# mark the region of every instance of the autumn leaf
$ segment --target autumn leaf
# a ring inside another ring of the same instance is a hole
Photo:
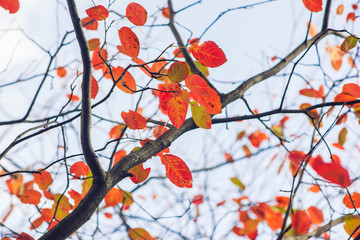
[[[107,67],[104,61],[106,61],[108,55],[106,50],[99,47],[95,49],[94,50],[92,56],[92,64],[94,69],[97,70],[107,68]]]
[[[47,171],[45,170],[41,171],[41,169],[36,170],[40,172],[39,174],[34,173],[33,175],[34,177],[34,182],[38,185],[41,190],[45,191],[53,182],[53,180],[51,174]]]
[[[134,94],[136,90],[136,84],[135,80],[128,70],[124,74],[125,69],[119,66],[117,67],[113,67],[112,70],[115,82],[116,81],[117,81],[116,86],[117,87],[124,92],[131,94]]]
[[[100,39],[96,38],[92,39],[91,39],[87,41],[88,43],[89,51],[93,51],[94,50],[100,46]]]
[[[244,184],[236,177],[232,177],[231,179],[230,177],[231,182],[238,187],[239,187],[240,190],[244,191],[246,188]]]
[[[343,13],[344,9],[344,5],[342,4],[340,4],[337,8],[336,12],[339,16],[340,15]]]
[[[183,124],[186,118],[187,111],[188,107],[188,102],[187,102],[180,96],[174,96],[176,97],[171,97],[167,102],[167,108],[166,106],[167,112],[167,113],[171,122],[176,128],[180,128]]]
[[[342,63],[342,59],[344,55],[347,52],[342,51],[338,45],[331,47],[328,41],[327,43],[326,52],[328,53],[331,60],[332,67],[337,71],[341,68]]]
[[[140,164],[135,166],[131,168],[128,172],[132,174],[134,176],[130,177],[130,179],[133,183],[138,184],[146,180],[148,177],[151,169],[149,168],[144,169],[143,164],[143,163]]]
[[[195,64],[200,71],[207,77],[209,76],[209,72],[208,67],[203,65],[197,61],[194,61]],[[189,66],[188,67],[189,71],[189,75],[194,74],[191,70]]]
[[[161,161],[164,166],[165,166],[166,174],[170,181],[177,186],[183,188],[181,187],[188,188],[192,188],[192,176],[191,172],[185,162],[180,158],[174,155],[170,154],[165,154],[161,156]]]
[[[269,227],[273,230],[281,229],[282,225],[283,219],[282,213],[278,210],[269,206],[266,205],[265,209],[264,210],[264,217],[266,222]]]
[[[266,134],[261,132],[258,129],[257,131],[249,135],[249,137],[248,137],[251,143],[254,147],[259,147],[261,143],[263,140],[267,140],[268,138]]]
[[[204,202],[204,196],[201,194],[197,194],[199,195],[195,195],[192,200],[191,202],[195,205],[197,206],[202,203]]]
[[[343,146],[346,141],[347,131],[346,127],[345,129],[344,127],[340,132],[338,136],[338,144],[341,146]]]
[[[228,162],[234,162],[234,160],[231,154],[227,153],[224,153],[224,155],[227,163]]]
[[[360,194],[356,192],[354,192],[351,196],[350,198],[349,194],[345,195],[344,199],[343,197],[343,202],[346,207],[352,209],[356,208],[360,208]]]
[[[91,94],[90,94],[92,99],[95,99],[98,93],[99,88],[97,80],[92,76],[91,79]]]
[[[325,94],[324,96],[324,90],[322,84],[319,88],[319,90],[316,90],[312,88],[310,89],[303,89],[299,91],[300,95],[302,95],[315,98],[324,98]]]
[[[109,137],[112,139],[116,139],[120,137],[125,127],[125,125],[123,124],[119,124],[111,128],[111,129],[109,133]]]
[[[68,192],[69,196],[73,199],[75,204],[74,208],[76,208],[78,204],[79,204],[82,199],[82,198],[81,194],[76,191],[72,189],[69,191]]]
[[[70,174],[73,174],[75,177],[80,178],[82,176],[87,176],[89,172],[89,167],[82,161],[77,161],[79,162],[75,162],[70,168]]]
[[[42,196],[41,193],[33,189],[26,189],[23,194],[18,196],[18,197],[22,203],[27,204],[29,204],[36,205],[40,203],[40,200]]]
[[[27,233],[21,232],[23,233],[19,233],[21,234],[17,236],[16,240],[34,240],[34,238],[33,238],[29,235]]]
[[[309,207],[307,210],[306,210],[309,216],[309,217],[314,224],[319,224],[323,223],[324,219],[322,210],[314,206]]]
[[[360,217],[353,215],[347,215],[349,216],[345,216],[344,223],[344,225],[343,226],[346,232],[350,237],[350,235],[354,238],[360,234],[360,229],[358,228],[360,225]]]
[[[76,102],[80,100],[80,97],[74,94],[67,94],[67,98],[72,102]]]
[[[119,37],[121,45],[122,46],[117,46],[119,52],[132,58],[136,58],[138,56],[140,48],[140,44],[137,36],[136,35],[130,28],[126,27],[122,27],[118,32]]]
[[[9,11],[10,14],[16,13],[19,9],[20,8],[19,1],[20,0],[0,0],[0,7],[4,8],[4,9]]]
[[[320,192],[320,189],[319,185],[312,185],[311,187],[307,189],[307,191],[314,192],[315,193]]]
[[[318,12],[322,10],[322,0],[303,0],[303,2],[305,6],[309,11],[314,12]]]
[[[357,100],[357,97],[355,97],[352,95],[344,93],[339,93],[339,94],[335,96],[334,101],[335,102],[348,102],[352,101]]]
[[[58,67],[56,70],[57,75],[62,78],[66,76],[67,73],[66,68],[62,67]]]
[[[10,176],[10,179],[6,180],[6,184],[8,188],[8,190],[11,194],[16,195],[22,194],[24,190],[23,177],[21,174],[15,174]]]
[[[170,16],[169,9],[167,6],[166,8],[164,7],[160,10],[162,10],[162,14],[165,18],[169,19]]]
[[[359,39],[352,37],[354,36],[350,36],[346,37],[340,47],[341,50],[344,51],[348,51],[355,47],[356,47],[358,40]]]
[[[188,88],[194,93],[201,96],[208,96],[210,93],[210,88],[204,79],[198,75],[194,74],[190,75],[185,79],[185,84],[187,88]]]
[[[338,185],[345,188],[351,185],[352,183],[348,172],[341,164],[333,162],[331,163],[327,163],[323,162],[321,156],[317,156],[313,161],[312,166],[313,169],[322,177],[330,182]]]
[[[296,210],[298,211],[295,211],[291,218],[291,223],[292,227],[297,234],[301,235],[306,234],[309,230],[312,222],[311,221],[308,215],[305,211],[301,210]]]
[[[122,191],[120,189],[116,188],[112,188],[107,194],[105,197],[105,206],[108,207],[113,207],[117,205],[118,204],[122,203],[123,197]]]
[[[81,19],[81,23],[82,27],[86,28],[84,29],[92,30],[94,31],[98,29],[98,22],[95,20],[89,17],[84,17],[86,18]]]
[[[146,120],[143,116],[138,113],[131,110],[130,109],[128,113],[123,111],[121,112],[121,116],[123,119],[125,123],[125,125],[134,130],[138,129],[142,129],[146,128],[146,124],[147,124]]]
[[[190,96],[201,105],[205,107],[209,114],[213,114],[214,115],[222,112],[222,105],[221,100],[219,96],[215,90],[209,87],[207,90],[209,93],[208,95],[204,96],[196,94],[194,94],[193,90],[191,93],[190,91]]]
[[[178,61],[179,62],[175,62],[172,64],[171,65],[168,70],[168,76],[170,80],[171,81],[177,83],[182,81],[186,79],[189,73],[188,67],[186,63]]]
[[[349,83],[344,85],[343,85],[342,89],[342,93],[347,94],[348,94],[355,97],[356,99],[359,98],[360,98],[360,86],[357,84],[353,83]]]
[[[103,20],[107,18],[109,14],[108,10],[103,6],[102,5],[98,5],[93,7],[92,7],[88,9],[85,11],[88,16],[93,19],[99,21]]]
[[[350,20],[354,22],[356,17],[355,14],[356,13],[351,12],[353,13],[350,13],[347,15],[346,22],[350,21]]]
[[[288,207],[290,199],[288,198],[290,197],[281,196],[277,196],[276,195],[275,200],[277,203],[277,205],[276,206],[280,208],[283,208],[284,209]]]
[[[137,3],[133,2],[129,4],[128,3],[126,10],[126,16],[128,20],[132,23],[137,26],[141,26],[145,24],[147,19],[147,12],[142,5],[141,5]]]
[[[210,115],[207,111],[204,106],[199,106],[197,102],[193,101],[190,103],[191,107],[192,117],[196,125],[201,128],[206,129],[211,129],[212,120]]]
[[[150,233],[145,230],[146,229],[140,228],[133,228],[128,231],[128,234],[131,240],[151,240],[155,239],[150,235]]]
[[[197,44],[193,44],[190,48],[191,52],[196,59],[202,64],[208,67],[218,67],[225,63],[227,60],[225,55],[223,51],[219,48],[217,44],[212,41],[206,41],[199,46]]]
[[[118,162],[124,157],[127,155],[126,151],[124,150],[120,150],[115,153],[113,159],[114,157],[113,162],[113,166]]]

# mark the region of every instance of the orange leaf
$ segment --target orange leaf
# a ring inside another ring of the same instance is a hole
[[[150,171],[150,168],[148,168],[144,169],[143,164],[143,163],[140,164],[135,166],[131,168],[128,172],[132,174],[134,176],[130,177],[130,180],[136,184],[138,184],[146,180],[149,175]]]
[[[97,30],[98,28],[98,22],[95,20],[89,17],[84,17],[86,18],[81,19],[81,23],[82,27],[83,27],[89,30]]]
[[[329,181],[336,184],[340,185],[340,186],[345,188],[351,185],[352,183],[351,179],[350,179],[348,171],[338,163],[327,163],[323,162],[321,156],[317,156],[314,160],[312,166],[312,167],[320,176]]]
[[[248,146],[247,145],[243,145],[243,147],[242,148],[244,152],[246,157],[249,158],[250,158],[252,154]]]
[[[356,68],[356,66],[355,62],[351,56],[349,54],[348,59],[348,63],[351,68]]]
[[[162,9],[162,14],[165,18],[169,19],[170,16],[169,9],[168,7],[165,8],[164,6]]]
[[[275,199],[277,203],[276,207],[277,205],[277,207],[285,209],[287,206],[288,208],[289,201],[290,201],[289,197],[281,196],[276,196]]]
[[[351,20],[354,22],[356,17],[355,14],[356,13],[351,12],[353,13],[349,13],[347,16],[346,21],[347,23],[350,19]]]
[[[273,230],[281,229],[283,220],[283,217],[281,212],[266,205],[265,212],[265,220],[269,227]]]
[[[311,223],[311,221],[308,215],[305,211],[301,210],[297,210],[299,211],[295,211],[295,212],[292,216],[291,221],[292,227],[297,234],[301,235],[305,234],[309,231]]]
[[[346,232],[350,237],[351,234],[352,238],[353,238],[357,237],[360,233],[360,229],[358,228],[360,224],[360,217],[352,215],[350,215],[345,217],[344,222],[345,223],[343,226]]]
[[[81,194],[76,191],[72,189],[73,190],[68,191],[69,196],[73,199],[75,204],[74,208],[76,208],[76,207],[80,202],[82,199],[82,198]]]
[[[307,213],[308,213],[311,220],[314,224],[321,224],[324,220],[323,214],[322,210],[314,206],[312,206],[307,209]]]
[[[211,129],[212,120],[210,115],[207,111],[204,106],[199,106],[197,102],[193,101],[190,103],[191,107],[192,117],[196,125],[201,128],[206,129]]]
[[[113,66],[112,70],[115,82],[116,81],[117,81],[116,86],[121,90],[127,93],[132,94],[136,91],[136,84],[135,80],[128,70],[124,74],[125,69],[119,66],[115,68]]]
[[[122,191],[120,189],[116,188],[112,188],[107,194],[105,197],[105,206],[107,207],[111,207],[115,206],[120,203],[122,203],[123,197]]]
[[[344,9],[344,5],[342,4],[338,6],[336,12],[339,16],[340,15],[343,13]]]
[[[358,208],[360,207],[360,194],[356,192],[355,192],[351,195],[351,199],[349,195],[350,194],[345,195],[344,199],[343,197],[343,202],[346,207],[351,209]]]
[[[200,194],[195,196],[194,196],[192,200],[192,202],[194,205],[198,205],[204,202],[204,196]]]
[[[92,64],[94,69],[96,70],[103,69],[107,67],[105,63],[106,62],[103,62],[107,60],[107,55],[108,57],[107,51],[104,49],[102,49],[99,47],[95,49],[94,50],[92,57]],[[104,61],[103,60],[101,59],[104,59]],[[100,53],[100,57],[99,55]]]
[[[67,94],[68,99],[72,102],[75,102],[80,100],[79,96],[72,94]]]
[[[192,188],[192,176],[191,172],[185,162],[180,158],[174,155],[170,154],[165,154],[161,156],[161,161],[164,166],[165,166],[166,174],[170,181],[174,184],[179,187]]]
[[[0,0],[0,7],[4,8],[5,10],[9,10],[9,13],[14,14],[12,13],[16,13],[19,9],[20,5],[19,4],[19,0]]]
[[[251,143],[254,147],[259,147],[262,141],[268,139],[267,135],[266,134],[261,132],[258,129],[257,131],[253,133],[248,137]]]
[[[126,10],[126,16],[130,22],[137,26],[141,26],[145,24],[147,20],[147,12],[142,5],[141,5],[137,3],[133,2],[129,4],[128,3]]]
[[[318,32],[315,26],[310,22],[309,30],[308,31],[310,36],[313,37],[318,33]]]
[[[24,191],[24,193],[20,196],[18,196],[18,197],[22,203],[36,205],[40,203],[40,200],[42,196],[41,193],[33,189],[28,189]]]
[[[339,93],[339,94],[335,96],[334,101],[337,102],[348,102],[352,101],[357,100],[357,97],[355,97],[351,95],[344,93]]]
[[[79,178],[82,176],[87,176],[89,172],[89,167],[82,161],[77,161],[79,162],[75,162],[70,168],[70,174],[72,174]]]
[[[330,57],[332,66],[333,66],[334,70],[338,71],[341,67],[342,63],[342,59],[343,55],[347,52],[341,51],[340,47],[336,45],[337,46],[330,47],[329,41],[328,43],[327,41],[327,45],[326,52],[328,53]]]
[[[98,6],[95,6],[86,10],[86,14],[91,18],[95,20],[96,20],[100,21],[105,19],[109,16],[109,12],[108,11],[105,7],[101,5],[96,5]]]
[[[225,63],[227,60],[225,55],[223,51],[219,48],[217,44],[212,41],[206,41],[199,46],[196,44],[191,46],[190,49],[194,57],[202,64],[208,67],[218,67]]]
[[[210,88],[204,79],[198,75],[194,74],[190,75],[185,79],[185,85],[194,93],[201,96],[208,96],[210,93]]]
[[[16,175],[11,175],[10,179],[6,180],[6,184],[10,193],[14,195],[18,195],[23,193],[24,190],[23,177],[21,174],[14,174]]]
[[[340,116],[339,117],[336,122],[336,125],[340,125],[341,123],[345,123],[347,119],[347,114],[345,113]]]
[[[141,115],[131,110],[130,109],[128,113],[123,111],[122,110],[121,116],[123,119],[126,125],[127,126],[131,129],[135,130],[138,129],[142,129],[146,128],[146,123],[147,125],[146,119]]]
[[[94,99],[95,99],[98,93],[99,88],[97,80],[92,76],[91,79],[91,98]]]
[[[124,157],[127,155],[125,150],[121,150],[117,151],[114,155],[113,166]]]
[[[56,72],[58,76],[62,78],[66,76],[67,72],[65,68],[64,67],[60,67],[56,69]]]
[[[227,163],[228,162],[234,162],[234,160],[231,154],[227,153],[224,153],[224,155]]]
[[[116,126],[115,126],[112,128],[111,129],[109,133],[110,138],[115,139],[119,138],[123,131],[125,127],[125,125],[124,124],[120,124]]]
[[[222,112],[222,105],[221,100],[219,96],[215,90],[209,87],[207,91],[209,92],[209,94],[205,96],[198,95],[193,93],[194,92],[190,92],[191,96],[195,101],[199,102],[199,104],[205,107],[209,114],[217,114]]]
[[[38,185],[40,189],[44,191],[52,184],[53,180],[51,174],[47,171],[46,170],[42,171],[40,170],[42,169],[38,169],[37,171],[41,171],[40,174],[33,174],[34,178],[34,182]]]
[[[136,58],[138,56],[140,48],[140,44],[138,38],[134,32],[129,28],[127,27],[122,27],[118,32],[119,37],[121,44],[121,46],[117,46],[119,52],[132,58]]]
[[[17,240],[34,240],[34,238],[33,238],[29,235],[26,233],[22,232],[16,239]]]
[[[45,220],[41,217],[38,218],[32,222],[30,228],[31,230],[36,229],[40,227],[44,221]]]
[[[88,40],[89,51],[92,51],[100,46],[100,40],[97,38],[92,39]]]
[[[353,83],[350,83],[343,85],[342,89],[342,93],[347,94],[348,94],[355,97],[356,98],[360,98],[360,86],[357,84]]]
[[[174,62],[170,67],[168,70],[168,76],[170,80],[171,81],[177,83],[182,81],[186,79],[189,73],[188,67],[186,63],[184,62]]]
[[[320,189],[319,185],[315,185],[317,184],[313,185],[309,188],[306,190],[316,193],[320,191]]]
[[[318,12],[322,10],[322,0],[303,0],[303,2],[305,6],[309,11],[314,12]]]
[[[299,91],[300,94],[305,96],[317,98],[323,98],[324,96],[324,90],[322,84],[319,88],[319,90],[311,89],[303,89]]]
[[[184,122],[185,121],[188,107],[188,102],[187,102],[180,96],[176,96],[178,97],[173,97],[168,100],[167,103],[167,113],[171,122],[176,128],[180,128]]]
[[[155,239],[150,235],[150,233],[145,230],[146,229],[140,228],[133,228],[128,231],[128,234],[131,240],[151,240]]]

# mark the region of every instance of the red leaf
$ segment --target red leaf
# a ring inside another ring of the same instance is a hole
[[[121,46],[117,46],[119,52],[132,58],[136,58],[138,56],[140,48],[140,44],[138,38],[134,32],[129,28],[127,27],[122,27],[118,32],[119,37],[121,44]]]
[[[165,8],[162,8],[162,14],[165,18],[169,19],[170,15],[169,10],[169,8],[165,7],[167,8],[163,7]]]
[[[80,202],[82,199],[82,198],[81,194],[74,190],[69,190],[71,191],[68,191],[69,196],[73,199],[75,204],[74,208],[76,208],[76,207]]]
[[[170,154],[165,154],[161,156],[161,161],[164,166],[165,166],[166,174],[170,181],[174,184],[179,187],[192,188],[192,176],[191,172],[185,162],[180,158],[174,155]]]
[[[339,16],[340,15],[343,13],[344,9],[344,5],[342,4],[338,6],[336,12]]]
[[[185,85],[194,93],[201,96],[208,96],[210,93],[210,88],[204,79],[198,75],[194,74],[190,75],[185,79]]]
[[[297,210],[292,216],[291,221],[292,227],[297,234],[301,235],[306,234],[309,230],[311,225],[311,221],[308,215],[305,211],[301,210]]]
[[[40,200],[42,196],[41,193],[33,189],[28,189],[24,191],[24,193],[20,196],[18,196],[18,197],[22,203],[36,205],[40,203]]]
[[[45,220],[41,217],[38,218],[32,222],[30,228],[31,230],[36,229],[40,227],[44,221]]]
[[[195,196],[194,196],[192,200],[192,202],[194,205],[198,205],[204,202],[204,196],[200,194]]]
[[[299,91],[300,94],[305,96],[317,98],[323,98],[324,96],[324,90],[322,84],[319,88],[319,90],[311,89],[303,89]]]
[[[323,214],[322,210],[314,206],[312,206],[308,208],[307,211],[311,220],[314,224],[321,224],[324,220]]]
[[[146,119],[141,115],[131,110],[130,109],[128,113],[123,111],[122,110],[121,116],[123,119],[125,123],[129,128],[134,130],[138,129],[142,129],[146,128],[146,123],[147,125]]]
[[[184,62],[174,62],[170,67],[168,70],[168,76],[170,80],[171,81],[177,83],[183,81],[188,76],[189,72],[187,64]]]
[[[339,94],[335,96],[334,101],[337,102],[348,102],[352,101],[357,100],[357,97],[355,97],[351,95],[343,93],[339,93]]]
[[[89,172],[89,168],[84,162],[80,161],[79,161],[75,163],[70,167],[70,174],[72,174],[79,178],[82,176],[87,176]]]
[[[192,92],[190,92],[191,96],[195,101],[199,102],[199,104],[205,107],[209,114],[217,114],[222,112],[222,107],[221,100],[219,96],[215,90],[209,87],[207,91],[210,93],[206,96],[203,96],[195,94]]]
[[[345,94],[347,94],[355,97],[356,98],[360,98],[360,86],[357,84],[353,83],[350,83],[343,85],[342,89],[342,93]]]
[[[355,14],[356,13],[351,12],[353,13],[349,13],[347,16],[346,21],[347,23],[350,19],[351,20],[354,22],[356,17]]]
[[[228,162],[234,162],[234,160],[231,154],[227,153],[224,153],[224,155],[227,163]]]
[[[94,99],[95,99],[98,93],[99,88],[97,80],[92,76],[91,79],[91,98]]]
[[[303,2],[306,8],[312,12],[318,12],[322,10],[322,0],[303,0]]]
[[[22,232],[16,239],[17,240],[34,240],[34,238],[33,238],[29,235],[26,233]]]
[[[38,185],[40,189],[44,191],[52,184],[53,180],[51,175],[48,171],[44,170],[45,171],[41,171],[41,173],[39,174],[33,174],[34,178],[34,182]],[[41,169],[36,170],[38,171],[42,170]]]
[[[109,134],[110,138],[115,139],[119,138],[122,133],[122,132],[125,127],[125,125],[124,124],[120,124],[116,126],[115,126],[110,130]]]
[[[116,188],[112,188],[107,194],[105,197],[105,206],[107,207],[111,207],[115,206],[120,203],[122,203],[123,197],[122,191],[120,189]]]
[[[79,96],[72,94],[67,94],[67,98],[72,102],[75,102],[80,100]]]
[[[130,177],[130,180],[136,184],[138,184],[146,180],[149,175],[151,169],[149,168],[144,169],[143,164],[143,163],[140,164],[131,168],[129,171],[133,176],[134,177]]]
[[[320,176],[329,181],[336,184],[340,185],[340,186],[345,188],[351,185],[352,183],[351,179],[350,179],[348,171],[338,163],[332,162],[334,163],[327,163],[323,162],[321,156],[318,156],[313,160],[312,167]]]
[[[82,27],[83,27],[89,30],[97,30],[98,28],[98,22],[95,20],[89,17],[84,17],[86,18],[81,19],[81,23]]]
[[[9,13],[14,14],[12,13],[16,13],[19,9],[20,5],[19,7],[19,1],[17,0],[0,0],[0,7],[2,7],[6,10],[9,10]]]
[[[104,49],[102,49],[99,47],[95,49],[94,50],[92,57],[92,64],[94,69],[97,70],[102,69],[106,69],[107,67],[105,63],[106,62],[103,62],[107,60],[107,55],[108,57],[107,51]],[[100,59],[99,52],[101,56],[101,58]],[[104,59],[104,61],[103,60],[101,59]]]
[[[351,199],[349,195],[350,194],[345,195],[344,199],[343,197],[343,202],[346,207],[352,209],[356,208],[360,208],[360,194],[356,192],[355,192],[351,195]]]
[[[258,129],[257,131],[253,133],[248,137],[251,143],[254,147],[259,147],[262,141],[268,139],[268,138],[266,134],[261,132]]]
[[[56,69],[56,72],[58,76],[62,78],[66,76],[67,72],[65,68],[64,67],[60,67]]]
[[[168,100],[167,103],[167,113],[172,123],[176,128],[180,128],[184,122],[185,121],[188,107],[188,102],[187,102],[180,96],[176,96],[178,97],[173,97]]]
[[[134,24],[134,25],[141,26],[145,24],[147,19],[147,12],[142,5],[141,5],[137,3],[133,2],[129,4],[128,5],[126,9],[126,16],[130,22]]]
[[[125,69],[119,66],[115,68],[113,66],[112,70],[115,82],[116,80],[117,82],[116,86],[121,90],[125,92],[130,94],[134,94],[136,90],[136,84],[135,80],[128,70],[124,74]]]
[[[124,157],[127,155],[125,150],[120,150],[114,154],[113,166]]]
[[[277,203],[277,205],[276,206],[280,208],[284,208],[283,209],[287,208],[290,200],[289,197],[281,196],[276,196],[275,199]]]
[[[105,19],[109,16],[109,12],[108,11],[105,7],[101,5],[96,5],[98,6],[95,6],[86,10],[87,15],[91,18],[95,20],[96,20],[100,21]]]
[[[225,63],[227,60],[225,55],[223,51],[217,45],[217,44],[212,41],[207,41],[198,46],[197,43],[192,45],[190,49],[194,57],[202,64],[208,67],[218,67]]]

